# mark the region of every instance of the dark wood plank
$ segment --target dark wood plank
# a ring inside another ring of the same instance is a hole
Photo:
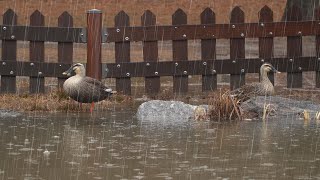
[[[212,39],[202,39],[201,42],[201,56],[203,63],[204,66],[206,66],[208,62],[205,60],[209,60],[216,59],[216,39],[214,39],[214,35],[212,35]],[[216,90],[217,88],[217,77],[216,73],[211,75],[202,75],[202,91],[209,91]],[[200,15],[201,23],[204,27],[208,24],[215,24],[215,14],[210,8],[206,8]],[[208,71],[212,71],[216,68],[214,66],[213,69],[208,69]]]
[[[263,63],[260,58],[254,58],[252,59],[237,59],[237,63],[233,63],[230,59],[225,59],[207,60],[207,66],[203,66],[203,62],[198,60],[180,61],[149,62],[148,63],[144,62],[125,63],[121,63],[121,68],[117,68],[118,63],[110,63],[103,65],[108,69],[108,73],[104,73],[104,77],[111,78],[126,77],[126,73],[130,73],[130,77],[153,77],[156,70],[159,76],[163,76],[184,75],[184,71],[190,72],[189,75],[211,75],[214,73],[212,71],[208,71],[208,69],[215,67],[216,74],[236,74],[242,71],[240,69],[246,69],[246,73],[255,73],[259,72],[260,67]],[[314,71],[318,69],[317,65],[319,64],[317,57],[299,57],[295,58],[294,63],[290,62],[290,58],[274,58],[270,59],[266,58],[264,62],[268,62],[273,64],[277,64],[278,70],[284,72],[300,72],[299,67],[304,71]],[[147,69],[146,66],[150,66]],[[178,66],[175,64],[178,63]]]
[[[186,61],[188,60],[188,41],[186,40],[174,40],[172,41],[173,61],[177,61],[181,60]],[[176,93],[184,93],[188,92],[188,71],[184,70],[184,75],[177,75],[173,76],[173,92]],[[187,24],[187,16],[185,12],[181,9],[178,9],[172,16],[172,25],[176,25]],[[186,37],[185,33],[181,36]],[[176,65],[179,66],[179,64]]]
[[[128,41],[122,42],[115,42],[115,61],[117,64],[117,68],[122,70],[121,63],[127,62],[130,62],[130,40],[131,39],[125,38],[129,36],[122,37],[126,40]],[[117,78],[116,79],[116,90],[121,93],[128,95],[132,94],[131,93],[131,81],[130,74],[127,73],[129,72],[123,72],[127,75],[125,77]],[[130,20],[128,15],[123,11],[120,11],[115,17],[115,27],[128,26],[130,25]],[[121,31],[117,32],[120,33]]]
[[[156,41],[143,41],[143,58],[145,62],[157,62],[158,60],[158,42]],[[155,73],[154,77],[145,77],[145,92],[150,95],[154,94],[159,93],[160,89],[160,77],[156,75],[156,70]],[[156,17],[150,10],[146,10],[148,11],[145,11],[141,18],[141,25],[143,26],[147,26],[156,25]],[[146,66],[147,69],[151,66]]]
[[[231,60],[236,62],[238,58],[245,58],[245,39],[244,37],[242,38],[231,38],[230,41],[230,56]],[[239,73],[235,74],[230,74],[230,89],[232,90],[238,88],[243,85],[245,84],[245,72],[241,73],[241,70]],[[230,26],[236,28],[236,23],[244,23],[244,13],[238,6],[234,8],[231,13]],[[240,32],[244,35],[245,31],[244,32]]]
[[[72,64],[73,62],[73,43],[71,42],[58,42],[58,62],[63,63],[67,63]],[[59,16],[58,21],[58,26],[61,27],[72,27],[73,25],[73,18],[69,13],[65,11]],[[68,78],[66,77],[64,78],[58,78],[58,89],[61,89],[65,80]]]
[[[30,41],[30,45],[29,49],[30,55],[30,61],[39,62],[43,62],[44,60],[44,42],[42,41]],[[39,75],[37,76],[30,76],[29,92],[32,93],[44,93],[45,91],[45,86],[44,88],[45,81],[44,77],[40,76],[43,72],[38,71]],[[30,17],[30,25],[33,26],[44,26],[44,16],[37,10],[35,11],[34,11]]]
[[[3,40],[2,43],[2,60],[12,61],[16,61],[17,55],[17,40],[16,42],[14,35],[11,40]],[[15,93],[16,91],[16,76],[8,75],[4,75],[2,76],[1,77],[1,93]],[[3,18],[3,24],[6,25],[16,25],[17,23],[17,16],[15,12],[11,9],[9,9],[4,13]]]
[[[273,37],[263,37],[259,38],[259,57],[262,59],[268,58],[272,58],[273,56],[274,49],[273,42]],[[264,24],[267,22],[273,22],[273,13],[271,9],[267,6],[265,6],[260,10],[259,15],[259,20],[261,28],[264,28]],[[274,75],[273,73],[269,73],[268,76],[272,83],[274,84]],[[276,64],[273,65],[276,66]]]
[[[317,34],[315,43],[316,47],[316,56],[320,58],[320,35],[318,35]],[[320,67],[317,67],[316,74],[316,85],[315,83],[316,88],[320,88]],[[314,15],[315,20],[319,21],[320,19],[320,7],[319,7],[317,8],[316,8],[314,12],[315,12]],[[319,60],[320,62],[320,59]]]
[[[297,35],[300,30],[304,36],[320,34],[320,26],[319,21],[304,21],[300,22],[277,22],[265,23],[262,29],[259,23],[243,23],[239,24],[234,28],[228,24],[223,24],[207,25],[204,29],[203,25],[182,25],[172,26],[160,25],[144,27],[130,27],[108,28],[107,30],[109,35],[106,42],[120,42],[124,41],[123,37],[129,37],[129,41],[149,41],[176,40],[182,40],[205,39],[212,39],[212,34],[217,39],[242,38],[241,32],[242,34],[244,32],[246,38],[273,37],[280,37],[293,36]],[[117,33],[117,29],[121,30]],[[183,36],[185,33],[186,37]]]
[[[289,58],[293,58],[293,62],[295,57],[299,57],[302,56],[302,36],[298,36],[288,36],[287,39],[287,55]],[[290,88],[302,88],[302,72],[298,72],[294,73],[287,73],[287,87]],[[295,6],[293,6],[287,10],[286,19],[286,21],[301,21],[302,19],[301,8],[294,5]]]
[[[101,80],[102,76],[101,57],[102,51],[101,53],[102,33],[102,11],[96,9],[92,9],[87,12],[87,55],[86,74],[87,76],[100,80]]]

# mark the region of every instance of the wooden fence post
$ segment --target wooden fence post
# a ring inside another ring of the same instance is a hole
[[[173,61],[177,61],[181,60],[186,61],[188,60],[188,41],[186,40],[174,40],[172,41],[173,55]],[[184,93],[188,92],[188,72],[186,71],[185,75],[174,75],[173,78],[173,92],[176,93]],[[172,25],[180,25],[187,24],[187,16],[185,12],[183,10],[179,8],[172,16]],[[180,64],[176,64],[177,67]]]
[[[302,55],[302,40],[301,31],[299,35],[297,32],[297,36],[288,36],[287,39],[287,54],[288,58],[292,58],[291,64],[292,63],[294,63],[294,58],[297,57],[301,57]],[[287,87],[290,88],[301,88],[302,86],[302,72],[293,72],[295,73],[288,72],[287,75]],[[294,5],[292,7],[287,10],[286,19],[286,21],[301,21],[302,19],[301,8]],[[289,65],[289,70],[294,67]]]
[[[126,62],[130,62],[130,41],[126,41],[124,42],[115,42],[115,61],[120,67],[121,69],[121,63]],[[120,92],[124,94],[129,95],[131,94],[131,81],[130,74],[129,76],[121,78],[116,78],[116,91]],[[130,21],[129,17],[124,11],[120,11],[115,17],[114,22],[115,20],[115,27],[121,27],[130,26]]]
[[[317,35],[316,38],[316,42],[315,40],[316,46],[316,57],[318,57],[318,65],[316,73],[316,88],[320,88],[320,66],[319,64],[320,60],[319,62],[320,54],[320,35]],[[320,19],[320,7],[319,7],[315,9],[315,13],[314,14],[315,19],[313,20],[319,21]]]
[[[87,57],[86,72],[87,76],[100,80],[101,80],[102,76],[101,52],[102,34],[102,13],[101,11],[96,9],[92,9],[92,10],[87,11]]]
[[[245,38],[231,38],[230,41],[230,58],[234,63],[239,58],[245,58]],[[232,10],[231,15],[230,24],[232,27],[233,28],[237,28],[236,25],[237,27],[236,23],[244,23],[244,12],[240,9],[241,8],[237,6]],[[239,72],[239,74],[230,74],[230,89],[232,90],[238,88],[243,85],[245,84],[245,73],[243,72]],[[242,32],[244,36],[246,32]]]
[[[71,42],[58,42],[58,62],[61,63],[68,63],[72,64],[73,62],[73,43]],[[73,18],[69,13],[65,11],[59,16],[58,21],[58,26],[61,27],[73,27]],[[58,89],[61,89],[63,85],[63,84],[67,77],[65,78],[58,78]]]
[[[30,61],[37,62],[44,62],[44,41],[30,41],[30,50],[29,48],[30,56]],[[45,80],[44,78],[41,74],[45,72],[38,72],[38,76],[31,76],[30,79],[29,89],[30,93],[44,93],[45,91],[45,86],[44,88]],[[43,15],[37,10],[35,11],[34,11],[30,17],[30,26],[44,26],[45,24],[45,20]],[[30,63],[31,69],[33,65],[34,66],[32,63]],[[37,71],[39,70],[35,69],[33,69]]]
[[[146,63],[148,61],[153,62],[157,62],[158,60],[158,41],[143,41],[143,58]],[[160,77],[155,75],[154,77],[145,77],[145,92],[148,94],[154,94],[159,93],[160,89]],[[144,26],[149,26],[156,25],[156,17],[150,10],[146,10],[148,11],[145,11],[141,18],[141,25]],[[153,34],[156,35],[156,34],[157,33]]]
[[[206,60],[215,60],[216,58],[216,40],[213,36],[212,39],[202,39],[201,42],[201,58],[203,62],[203,66],[204,65],[206,65],[204,63],[207,63]],[[217,88],[217,75],[215,74],[211,74],[213,75],[202,75],[202,91],[209,91],[216,90]],[[210,8],[206,8],[201,14],[200,16],[201,20],[201,24],[211,24],[215,24],[215,14]]]
[[[273,48],[273,37],[260,37],[259,40],[259,57],[262,59],[268,58],[272,58],[273,56],[274,49]],[[260,28],[264,28],[264,23],[269,22],[273,22],[273,13],[271,9],[267,6],[265,6],[260,10],[259,15]],[[274,84],[274,73],[269,73],[268,76],[272,83]],[[275,66],[275,64],[272,65]]]
[[[16,61],[17,55],[17,42],[14,35],[12,35],[11,38],[13,40],[2,40],[2,60],[9,61]],[[4,93],[15,93],[16,91],[16,76],[7,76],[3,75],[2,77],[1,75],[1,92]],[[3,25],[17,25],[17,16],[13,10],[9,9],[4,13],[3,18]],[[4,30],[8,28],[3,29]]]

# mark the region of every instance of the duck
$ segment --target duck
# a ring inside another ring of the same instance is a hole
[[[265,63],[261,65],[260,70],[260,81],[256,83],[246,84],[237,89],[234,90],[230,92],[231,96],[234,98],[236,98],[238,103],[240,103],[248,100],[253,97],[258,96],[271,96],[275,94],[275,91],[274,86],[270,80],[267,74],[271,72],[276,73],[281,73],[269,63]]]
[[[86,76],[85,69],[84,65],[80,63],[75,63],[66,71],[61,74],[65,75],[70,76],[63,84],[63,91],[72,99],[80,103],[80,106],[82,106],[82,103],[91,103],[91,104],[90,110],[91,114],[94,108],[94,103],[97,102],[104,100],[111,97],[112,94],[117,93],[110,88],[106,86],[100,81],[96,79]],[[72,72],[74,74],[75,72],[75,75],[71,76]]]

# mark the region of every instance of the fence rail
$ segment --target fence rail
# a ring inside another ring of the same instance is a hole
[[[215,14],[210,8],[206,8],[200,15],[201,23],[197,25],[187,25],[187,14],[179,8],[172,16],[172,25],[156,25],[156,16],[148,9],[141,17],[141,26],[130,26],[130,17],[122,10],[115,18],[115,27],[102,28],[102,12],[95,10],[88,11],[87,20],[88,28],[73,28],[73,17],[65,11],[58,19],[58,27],[45,27],[44,17],[39,11],[35,11],[30,17],[30,24],[25,26],[17,26],[17,16],[14,11],[10,9],[4,13],[3,23],[0,27],[0,38],[2,42],[2,55],[0,63],[1,87],[1,92],[15,93],[16,89],[16,76],[30,76],[30,93],[44,93],[44,77],[57,77],[60,87],[66,78],[62,74],[73,62],[73,43],[87,43],[87,72],[89,76],[97,78],[116,78],[116,90],[127,94],[131,94],[131,77],[145,77],[145,92],[149,94],[160,92],[160,76],[173,76],[173,86],[174,92],[188,92],[188,75],[202,75],[202,91],[215,90],[217,86],[217,74],[230,74],[230,88],[233,89],[245,84],[245,73],[258,73],[260,65],[264,62],[270,62],[280,70],[287,73],[287,86],[291,88],[302,88],[302,72],[309,71],[316,71],[316,87],[320,87],[320,58],[320,8],[315,9],[314,21],[301,21],[301,8],[294,6],[287,10],[287,22],[273,22],[273,11],[266,6],[259,11],[259,22],[253,23],[245,23],[244,13],[239,7],[235,7],[231,12],[230,24],[215,24]],[[58,42],[58,63],[44,63],[44,45],[47,41]],[[302,36],[316,36],[316,57],[302,57]],[[249,59],[245,57],[245,38],[259,38],[259,58]],[[230,59],[222,60],[216,58],[216,39],[230,39]],[[101,63],[101,43],[109,43],[114,41],[115,51],[115,63]],[[287,58],[274,58],[273,52],[274,42],[274,37],[287,37]],[[172,61],[159,61],[158,52],[158,42],[166,40],[172,41]],[[188,40],[201,39],[201,60],[188,60]],[[17,61],[17,41],[30,41],[30,62]],[[130,62],[130,42],[142,41],[143,62]],[[273,82],[272,73],[270,77]]]

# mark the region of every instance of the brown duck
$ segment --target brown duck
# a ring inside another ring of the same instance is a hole
[[[70,77],[65,81],[63,85],[63,89],[69,97],[78,102],[82,105],[82,103],[91,103],[90,113],[91,111],[92,113],[94,106],[94,102],[98,102],[108,98],[113,94],[115,93],[112,89],[107,87],[100,81],[96,79],[89,77],[87,77],[85,73],[85,69],[84,65],[80,63],[76,63],[71,66],[67,71],[63,72],[64,75],[66,75],[70,76],[72,72],[75,72],[75,75]]]
[[[246,84],[237,89],[234,90],[230,92],[231,96],[237,99],[238,102],[243,102],[251,98],[251,97],[260,96],[269,96],[274,95],[275,92],[274,87],[269,78],[268,77],[268,72],[281,73],[273,67],[270,63],[264,63],[260,68],[260,82],[256,83]]]

